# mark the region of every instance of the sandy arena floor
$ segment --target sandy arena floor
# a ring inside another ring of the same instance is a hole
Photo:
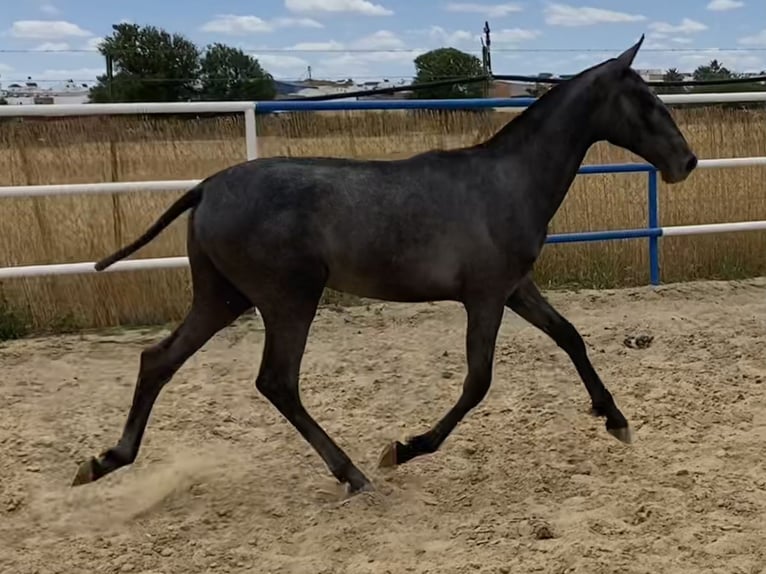
[[[604,432],[603,421],[589,416],[587,394],[568,358],[546,337],[508,311],[499,339],[494,384],[486,401],[461,424],[439,453],[387,472],[376,469],[377,456],[388,441],[428,429],[457,399],[464,371],[464,313],[458,305],[376,305],[343,310],[323,309],[314,324],[304,364],[303,395],[308,408],[376,484],[377,492],[347,499],[312,449],[253,388],[263,335],[259,319],[251,319],[221,333],[185,365],[159,398],[137,464],[86,487],[68,488],[78,461],[113,443],[120,431],[131,400],[140,349],[160,337],[159,331],[59,337],[7,343],[0,348],[0,573],[82,573],[391,573],[761,573],[766,563],[766,279],[741,283],[711,283],[609,292],[552,293],[551,301],[584,333],[594,364],[634,428],[636,443],[626,447]],[[637,349],[624,345],[626,336],[653,335],[649,348]]]

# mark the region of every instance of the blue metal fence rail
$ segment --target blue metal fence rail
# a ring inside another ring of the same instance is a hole
[[[649,164],[633,163],[623,164],[589,165],[582,165],[578,171],[580,175],[618,173],[647,173],[648,177],[647,193],[648,197],[648,220],[645,228],[566,233],[549,235],[545,243],[573,243],[625,239],[648,238],[649,244],[649,271],[651,285],[658,285],[660,281],[659,254],[659,238],[662,234],[662,229],[659,224],[659,196],[657,171],[655,167]]]

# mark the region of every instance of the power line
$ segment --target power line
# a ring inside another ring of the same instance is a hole
[[[645,82],[650,86],[663,86],[668,87],[749,84],[766,82],[766,75],[753,75],[727,78],[718,78],[706,80],[693,80],[663,81],[652,80]],[[232,81],[229,77],[190,78],[140,77],[132,76],[128,80],[147,84],[156,83],[194,83],[202,81],[214,83]],[[524,83],[547,84],[556,84],[567,80],[561,77],[548,77],[536,75],[524,75],[492,74],[489,79],[503,81],[514,81]],[[376,88],[382,90],[399,89],[403,86],[395,84],[389,80],[412,80],[414,75],[393,75],[380,74],[372,76],[354,76],[353,82],[358,84],[362,80],[377,80],[379,84],[388,83],[392,85]],[[9,83],[24,83],[31,81],[37,84],[69,82],[81,84],[94,82],[94,78],[82,79],[69,78],[65,80],[61,78],[34,79],[5,79]],[[450,76],[438,76],[433,78],[433,82],[448,83],[467,83],[478,81],[476,77]],[[350,80],[347,75],[341,76],[323,76],[324,81],[339,81]],[[275,81],[292,82],[303,80],[297,77],[272,77]],[[116,77],[115,81],[120,82]]]
[[[749,84],[761,83],[766,82],[766,75],[755,75],[751,76],[722,78],[717,78],[705,80],[679,80],[669,81],[663,80],[659,81],[653,80],[647,81],[646,84],[650,86],[661,87],[687,87],[713,85],[726,85]],[[563,78],[544,78],[532,76],[494,74],[493,79],[497,80],[527,82],[532,82],[542,84],[548,83],[553,84],[557,84],[566,80]]]
[[[374,54],[393,53],[408,53],[431,50],[433,48],[413,47],[411,48],[382,48],[378,49],[348,48],[278,48],[248,49],[243,51],[251,53],[284,53],[288,54],[301,53],[315,53],[319,54],[328,53]],[[663,53],[703,53],[742,52],[744,53],[766,52],[766,47],[733,47],[667,48],[655,48],[645,47],[640,52]],[[493,52],[516,53],[619,53],[623,48],[511,48],[493,47]],[[54,53],[69,54],[78,53],[101,54],[97,49],[78,49],[74,48],[60,49],[22,49],[0,48],[0,54],[49,54]],[[480,49],[472,49],[468,51],[480,52]],[[115,54],[119,55],[120,51],[111,50]]]
[[[26,78],[11,79],[7,78],[4,79],[6,83],[25,83],[30,81],[36,83],[66,82],[81,83],[95,82],[94,78],[83,79],[69,78],[47,78],[39,79],[31,76]],[[130,81],[137,81],[147,83],[160,82],[164,83],[171,82],[198,82],[201,78],[178,78],[144,77],[130,76]],[[393,80],[404,80],[411,79],[415,74],[405,75],[399,75],[377,74],[378,75],[364,76],[354,75],[354,81],[359,80],[380,80],[384,79]],[[322,76],[322,80],[333,81],[349,80],[349,75],[343,75],[341,76]],[[281,77],[273,76],[274,81],[284,81],[288,82],[302,79],[297,77]],[[462,78],[454,76],[441,76],[434,79],[441,81],[456,81]],[[215,82],[228,81],[232,79],[227,77],[214,78],[205,78],[205,81]],[[114,82],[120,81],[116,75]]]

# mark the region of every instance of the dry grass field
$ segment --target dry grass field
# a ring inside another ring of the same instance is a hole
[[[241,116],[185,120],[150,117],[89,117],[0,123],[0,185],[13,185],[200,178],[245,158],[244,127]],[[507,112],[308,112],[258,118],[259,155],[322,155],[375,158],[398,158],[436,147],[449,148],[473,143],[490,135],[513,116]],[[0,329],[13,331],[18,320],[40,330],[155,323],[179,319],[189,302],[187,270],[169,270],[13,280],[0,283]],[[88,261],[103,256],[143,231],[179,193],[143,193],[130,194],[3,199],[0,227],[0,266]],[[766,219],[766,168],[760,167],[698,170],[688,182],[670,188],[661,184],[661,222],[665,225]],[[645,284],[648,280],[646,240],[633,240],[592,244],[549,245],[535,270],[543,287],[569,286],[610,287]],[[671,238],[661,240],[662,281],[669,282],[694,279],[743,277],[766,274],[766,232]],[[646,174],[611,174],[579,177],[553,223],[551,232],[578,231],[644,226],[646,219]],[[700,158],[766,155],[766,112],[707,107],[673,111]],[[184,217],[136,257],[183,255],[185,222]],[[585,163],[635,161],[639,159],[610,145],[597,145],[590,152]]]

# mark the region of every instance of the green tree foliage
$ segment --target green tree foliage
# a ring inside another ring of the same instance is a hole
[[[663,77],[663,81],[670,82],[679,82],[684,80],[684,75],[675,68],[669,68],[665,73]]]
[[[114,74],[111,83],[106,75],[100,76],[97,85],[91,89],[90,98],[92,102],[128,102],[147,101],[162,102],[185,101],[193,98],[200,67],[198,48],[182,35],[169,33],[153,26],[140,27],[135,24],[124,23],[114,26],[114,34],[106,38],[99,47],[101,54],[112,59]]]
[[[702,81],[711,80],[730,79],[736,76],[734,73],[724,66],[717,59],[713,59],[709,64],[697,67],[693,73],[694,80]]]
[[[275,98],[276,90],[272,76],[265,71],[256,59],[239,49],[217,43],[207,47],[204,55],[201,60],[200,87],[202,98],[208,100],[269,100]]]
[[[744,81],[739,83],[683,86],[684,87],[659,86],[655,88],[657,93],[663,94],[672,93],[714,93],[760,91],[766,91],[766,83],[757,81]],[[692,80],[701,82],[717,80],[744,79],[746,75],[733,72],[717,59],[713,59],[707,64],[698,66],[692,73]],[[728,108],[756,109],[764,107],[762,102],[744,102],[742,103],[716,104],[721,107]],[[675,68],[668,69],[663,77],[663,81],[678,81],[684,78]],[[685,107],[704,107],[710,104],[689,104]]]
[[[733,72],[724,66],[719,61],[714,59],[708,65],[700,66],[693,73],[695,79],[703,81],[727,79],[737,79],[744,78],[744,75]],[[741,82],[730,84],[716,84],[708,86],[699,86],[695,87],[694,91],[703,93],[720,92],[737,92],[760,91],[766,91],[766,85],[759,82]]]
[[[680,82],[684,80],[684,75],[675,68],[669,68],[663,76],[663,82]],[[687,91],[684,86],[657,86],[655,89],[658,94],[664,94],[683,93]]]
[[[483,65],[478,57],[450,47],[433,50],[420,55],[414,61],[416,76],[413,84],[415,85],[453,78],[462,78],[484,75]],[[456,84],[413,91],[413,97],[421,99],[438,99],[477,98],[483,96],[483,82],[477,82],[466,84]]]
[[[221,44],[209,45],[203,55],[195,44],[182,35],[170,33],[161,28],[131,24],[120,24],[113,27],[114,33],[101,43],[98,50],[107,60],[112,60],[113,74],[111,82],[107,74],[98,77],[98,83],[90,90],[89,99],[93,102],[172,102],[195,100],[273,99],[276,93],[272,77],[261,67],[257,60],[237,49]]]

